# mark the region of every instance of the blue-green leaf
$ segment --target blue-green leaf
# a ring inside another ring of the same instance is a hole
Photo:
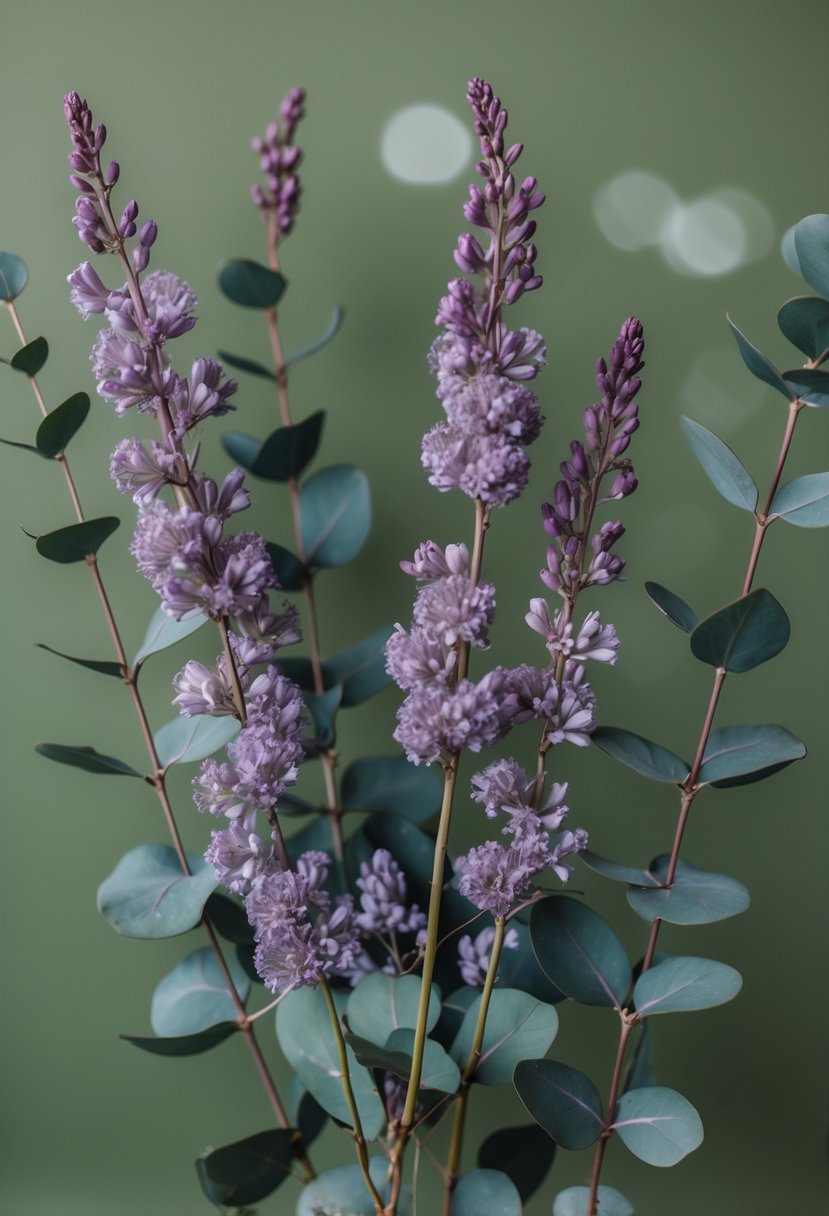
[[[416,823],[422,823],[432,817],[440,807],[443,783],[437,770],[431,767],[410,765],[403,756],[382,756],[359,759],[348,766],[343,774],[341,788],[341,802],[344,810],[386,810],[403,816]]]
[[[537,1000],[521,990],[497,987],[492,993],[478,1065],[472,1078],[476,1083],[487,1085],[498,1085],[510,1083],[516,1065],[519,1061],[543,1055],[554,1040],[558,1027],[558,1015],[554,1007]],[[451,1057],[464,1069],[472,1048],[481,1000],[479,995],[468,1010],[451,1048]]]
[[[121,1034],[120,1038],[151,1054],[173,1057],[199,1054],[208,1050],[224,1041],[240,1028],[236,1022],[226,1022],[194,1034],[163,1037],[134,1036]]]
[[[34,377],[43,367],[48,357],[49,350],[47,340],[43,337],[38,337],[19,349],[13,356],[10,362],[10,366],[30,377]]]
[[[343,708],[353,707],[362,703],[390,684],[392,680],[385,667],[385,645],[393,630],[387,626],[376,631],[362,641],[323,663],[326,685],[342,684],[343,691],[341,704]]]
[[[291,1099],[292,1121],[302,1135],[301,1150],[306,1151],[312,1142],[316,1139],[323,1129],[327,1121],[328,1117],[326,1113],[304,1086],[298,1077],[294,1076],[291,1082]]]
[[[297,424],[279,428],[271,433],[263,442],[240,432],[227,432],[222,439],[223,445],[230,456],[251,473],[265,480],[284,482],[299,475],[309,464],[316,452],[320,441],[325,415],[323,411],[319,411]]]
[[[647,870],[636,867],[629,866],[603,858],[585,849],[579,855],[580,860],[592,870],[612,880],[626,884],[640,885],[647,884],[650,880]]]
[[[728,317],[727,319],[730,327],[736,339],[739,351],[746,366],[755,376],[777,390],[790,400],[794,398],[794,394],[787,385],[783,377],[765,356],[754,346],[747,339]]]
[[[299,1198],[295,1216],[375,1216],[375,1204],[365,1185],[358,1164],[351,1164],[326,1171],[305,1187]],[[387,1179],[388,1163],[384,1154],[369,1159],[369,1173],[384,1202],[388,1200],[390,1193],[390,1185]],[[398,1216],[410,1216],[411,1188],[405,1183],[401,1188],[397,1209]]]
[[[690,771],[690,765],[668,749],[624,729],[607,726],[599,726],[590,737],[601,749],[618,761],[651,780],[681,784],[687,777]]]
[[[94,748],[83,746],[73,746],[50,743],[37,743],[34,750],[46,758],[76,767],[92,773],[135,777],[143,779],[143,774],[116,758],[97,752]]]
[[[317,694],[309,692],[304,692],[304,701],[313,721],[314,727],[314,736],[317,747],[321,749],[333,746],[335,738],[335,723],[336,715],[341,703],[342,695],[342,686],[336,686],[321,694]]]
[[[521,1216],[523,1210],[521,1196],[515,1184],[506,1173],[491,1169],[477,1169],[463,1176],[458,1182],[453,1192],[450,1207],[450,1216]]]
[[[219,883],[211,865],[200,856],[187,854],[191,875],[185,874],[175,851],[170,845],[144,844],[126,852],[110,875],[99,887],[97,897],[98,910],[116,931],[126,937],[144,939],[160,939],[177,936],[188,931],[200,922],[206,901]]]
[[[257,361],[222,350],[218,350],[218,355],[221,361],[228,366],[243,372],[273,381],[277,378],[271,369]]]
[[[207,901],[204,911],[216,931],[226,940],[234,944],[251,944],[254,939],[253,929],[249,922],[243,905],[223,893],[213,892]]]
[[[412,1028],[416,1026],[421,983],[419,978],[411,975],[395,977],[381,972],[373,972],[360,981],[349,996],[346,1007],[347,1022],[352,1032],[375,1044],[383,1045],[394,1031],[400,1028]],[[437,987],[433,986],[428,1009],[426,1029],[428,1033],[435,1025],[440,1015],[440,997]]]
[[[115,517],[102,517],[66,527],[38,536],[36,540],[36,549],[41,555],[50,560],[64,564],[85,561],[87,557],[96,554],[101,545],[120,526],[120,521]]]
[[[324,348],[335,336],[339,330],[345,317],[345,310],[337,304],[334,309],[328,326],[322,335],[312,343],[294,353],[286,359],[284,366],[289,369],[304,359]]]
[[[829,525],[829,473],[820,473],[798,477],[780,487],[775,495],[769,514],[780,518],[801,527],[820,527]]]
[[[821,360],[829,347],[829,301],[816,297],[801,296],[788,300],[778,312],[778,324],[785,337],[811,360]]]
[[[221,441],[226,452],[235,463],[247,471],[252,471],[262,445],[261,440],[253,436],[240,432],[230,431],[222,434]]]
[[[805,403],[816,407],[825,408],[829,407],[829,372],[817,369],[810,369],[795,369],[784,372],[785,379],[793,394]]]
[[[698,1113],[688,1100],[674,1090],[657,1086],[631,1090],[621,1096],[618,1103],[613,1128],[627,1148],[639,1159],[656,1166],[673,1166],[702,1144],[703,1128]]]
[[[229,715],[214,717],[206,715],[197,715],[189,718],[181,716],[163,725],[155,734],[154,739],[160,765],[164,768],[170,765],[199,761],[209,756],[228,743],[240,732],[241,724],[239,720]]]
[[[52,458],[63,452],[72,438],[82,425],[89,413],[90,401],[87,393],[79,392],[68,398],[45,417],[40,424],[36,436],[36,446],[43,455]]]
[[[652,1037],[650,1025],[646,1022],[639,1023],[637,1032],[639,1037],[624,1080],[623,1092],[633,1089],[657,1085],[652,1066]]]
[[[346,1041],[360,1063],[370,1069],[382,1069],[408,1082],[411,1072],[415,1031],[411,1028],[406,1027],[393,1031],[384,1047],[350,1032],[346,1034]],[[449,1056],[441,1045],[432,1039],[427,1039],[424,1044],[424,1052],[419,1089],[431,1089],[446,1093],[455,1093],[460,1085],[461,1076],[458,1066]]]
[[[518,1190],[522,1201],[526,1203],[541,1185],[553,1162],[556,1146],[539,1126],[534,1124],[502,1128],[489,1135],[480,1146],[477,1157],[477,1165],[484,1169],[496,1169],[508,1175]]]
[[[645,584],[645,590],[650,599],[665,616],[686,633],[690,633],[697,624],[699,619],[697,615],[684,600],[660,584],[648,580]]]
[[[43,643],[35,643],[37,647],[81,666],[102,674],[113,676],[120,679],[124,676],[120,663],[113,661],[94,660],[78,658],[59,651]]]
[[[309,566],[329,568],[344,565],[358,555],[369,534],[371,525],[371,506],[368,482],[364,474],[353,465],[341,464],[322,469],[306,481],[300,492],[301,524],[304,550]]]
[[[681,425],[687,439],[704,470],[719,493],[729,502],[742,509],[754,512],[757,504],[758,490],[754,481],[732,449],[710,430],[686,417],[681,417]]]
[[[593,1216],[592,1212],[588,1211],[588,1204],[591,1189],[587,1186],[572,1186],[559,1193],[554,1199],[552,1216]],[[599,1185],[597,1192],[597,1198],[601,1216],[634,1216],[634,1207],[621,1192],[611,1186]]]
[[[540,901],[533,906],[530,919],[530,930],[534,951],[541,967],[558,988],[573,999],[585,1004],[621,1007],[631,983],[631,966],[626,952],[616,933],[604,919],[585,904],[572,897],[556,895]]]
[[[829,214],[815,214],[804,218],[794,228],[794,243],[801,274],[805,281],[824,298],[829,298]]]
[[[707,924],[726,919],[744,912],[750,905],[750,896],[745,886],[729,876],[706,872],[683,860],[679,860],[673,885],[669,888],[660,887],[667,874],[669,855],[665,854],[655,859],[649,868],[655,885],[649,888],[630,887],[627,894],[629,905],[646,921],[661,919],[674,924]]]
[[[691,633],[690,642],[692,653],[700,660],[714,667],[737,673],[748,671],[777,655],[787,644],[790,633],[790,624],[785,610],[768,590],[759,588],[705,618]]]
[[[228,261],[220,268],[218,276],[218,285],[223,294],[234,303],[247,307],[265,309],[275,306],[281,297],[286,286],[286,282],[282,275],[259,263],[249,259],[237,259]]]
[[[805,755],[806,749],[804,744],[783,727],[771,724],[724,727],[712,732],[706,747],[698,778],[698,782],[722,787],[723,783],[733,784],[735,778],[743,778],[738,784],[746,784],[772,774]]]
[[[639,1017],[674,1012],[689,1012],[713,1007],[732,1001],[742,987],[742,978],[734,968],[716,961],[689,957],[674,957],[659,963],[640,975],[634,988],[633,1001]]]
[[[190,613],[180,620],[176,620],[159,606],[155,611],[149,624],[144,640],[133,661],[133,667],[137,668],[151,655],[162,651],[189,636],[202,627],[209,618],[201,611]]]
[[[270,1194],[290,1175],[299,1135],[296,1130],[277,1128],[258,1133],[236,1142],[207,1152],[196,1160],[196,1172],[205,1195],[217,1207],[238,1209],[261,1200]]]
[[[237,1019],[237,1011],[214,953],[210,947],[203,947],[187,955],[156,987],[151,1001],[151,1025],[158,1036],[178,1036],[191,1035]],[[250,981],[236,959],[230,955],[226,961],[235,989],[242,1003],[247,1000],[250,990]]]
[[[0,300],[10,302],[17,298],[23,291],[28,280],[28,270],[23,260],[16,255],[6,251],[0,251]]]
[[[532,1117],[561,1147],[574,1150],[588,1147],[595,1142],[603,1128],[602,1104],[594,1083],[581,1072],[559,1063],[544,1059],[521,1061],[516,1067],[513,1080],[518,1096]]]
[[[273,542],[267,542],[266,547],[279,582],[280,589],[287,591],[294,591],[302,589],[306,575],[305,568],[296,556],[287,549],[280,545]]]

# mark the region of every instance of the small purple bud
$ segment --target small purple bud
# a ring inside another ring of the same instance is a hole
[[[155,243],[158,230],[156,221],[151,220],[144,223],[141,230],[140,239],[140,244],[148,249]]]
[[[102,123],[96,128],[94,140],[94,147],[96,152],[99,152],[105,142],[107,137],[107,133],[105,125]]]
[[[510,306],[519,299],[525,290],[525,284],[519,279],[512,281],[507,289],[505,295],[505,303]]]
[[[120,164],[114,160],[110,162],[107,171],[107,181],[110,186],[114,185],[119,180],[120,174]]]
[[[140,274],[145,270],[150,260],[150,251],[145,245],[141,244],[132,251],[132,260],[135,271]]]

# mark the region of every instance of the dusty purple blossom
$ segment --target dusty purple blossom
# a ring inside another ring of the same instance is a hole
[[[458,965],[463,982],[472,987],[483,987],[486,977],[496,930],[491,926],[487,926],[476,935],[474,939],[469,935],[462,936],[458,943]],[[517,949],[519,945],[518,932],[513,928],[509,928],[504,937],[503,946],[507,949]]]
[[[546,601],[542,598],[535,598],[530,600],[530,612],[526,614],[525,619],[530,628],[545,638],[547,647],[551,655],[563,654],[566,658],[581,661],[589,659],[614,665],[618,656],[619,641],[613,625],[602,626],[598,612],[589,612],[576,635],[572,622],[567,620],[567,609],[563,608],[551,619]]]
[[[236,623],[241,633],[252,640],[267,647],[271,655],[279,648],[299,642],[302,637],[298,610],[295,605],[283,601],[281,612],[275,613],[271,611],[267,596],[263,595],[251,609],[237,614]]]
[[[120,493],[131,493],[136,503],[151,502],[167,485],[178,481],[179,456],[175,451],[171,451],[166,444],[151,441],[149,450],[136,437],[129,437],[118,444],[110,460],[110,474]]]
[[[456,488],[471,498],[479,499],[490,507],[503,506],[520,496],[527,484],[530,462],[523,450],[512,440],[499,434],[469,435],[455,430],[447,423],[438,423],[424,436],[422,448],[422,464],[429,474],[428,482],[443,493]]]
[[[273,852],[272,845],[265,843],[255,831],[255,815],[251,813],[234,819],[228,828],[212,832],[210,844],[204,856],[212,866],[218,879],[232,891],[241,894],[246,893],[254,879],[264,873],[272,862]]]
[[[359,898],[361,909],[355,920],[364,933],[415,932],[426,925],[426,916],[413,904],[408,904],[405,875],[387,849],[376,849],[370,862],[362,862],[356,884],[361,893]]]
[[[413,612],[413,624],[448,648],[461,640],[469,642],[472,646],[485,649],[490,645],[486,627],[492,623],[495,613],[495,588],[490,582],[471,586],[468,577],[458,574],[430,581],[420,588],[415,601]]]
[[[385,646],[386,669],[401,689],[408,690],[433,680],[447,682],[457,665],[457,651],[433,637],[422,628],[413,628],[409,633],[398,624]]]
[[[404,748],[411,764],[431,763],[444,754],[451,754],[466,749],[477,752],[497,741],[505,729],[499,702],[504,682],[503,668],[488,672],[477,685],[464,678],[452,689],[440,681],[420,685],[411,690],[398,711],[398,725],[393,736]]]
[[[95,314],[102,314],[105,309],[109,292],[101,280],[90,262],[85,261],[67,279],[71,286],[70,301],[84,320]]]
[[[483,804],[486,815],[493,819],[499,809],[514,810],[529,807],[528,796],[531,792],[534,784],[513,758],[509,757],[496,761],[483,770],[473,775],[471,780],[472,790],[471,795],[474,800]]]
[[[595,727],[593,716],[595,697],[584,676],[584,667],[579,663],[569,659],[565,664],[561,680],[557,681],[554,672],[523,665],[511,670],[506,681],[509,700],[508,708],[513,726],[535,718],[547,722],[546,739],[553,744],[568,741],[580,746],[586,746]]]
[[[279,241],[291,231],[299,206],[301,187],[297,170],[302,158],[301,150],[293,143],[296,127],[305,114],[305,89],[296,88],[289,91],[280,107],[280,123],[271,123],[266,130],[264,138],[255,138],[252,142],[253,150],[259,157],[260,167],[266,178],[265,188],[256,183],[251,187],[251,195],[255,204],[262,212],[275,241]]]
[[[467,546],[463,543],[447,545],[445,551],[430,539],[418,547],[411,562],[402,560],[399,564],[402,571],[421,580],[429,580],[454,575],[469,576],[469,552]]]

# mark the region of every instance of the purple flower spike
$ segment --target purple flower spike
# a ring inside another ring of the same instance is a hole
[[[261,169],[266,179],[265,188],[255,183],[251,189],[252,199],[265,218],[270,238],[274,245],[290,233],[299,207],[301,188],[297,170],[303,155],[293,142],[295,131],[305,112],[305,89],[295,88],[286,95],[280,107],[281,129],[278,123],[270,124],[263,138],[255,138],[252,142],[253,149],[259,157]]]

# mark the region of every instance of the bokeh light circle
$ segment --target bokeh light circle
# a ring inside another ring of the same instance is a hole
[[[420,185],[437,184],[450,181],[460,173],[469,161],[472,151],[472,139],[466,128],[456,115],[436,104],[424,103],[409,106],[396,112],[388,121],[381,136],[380,152],[383,163],[390,174],[403,182]]]

